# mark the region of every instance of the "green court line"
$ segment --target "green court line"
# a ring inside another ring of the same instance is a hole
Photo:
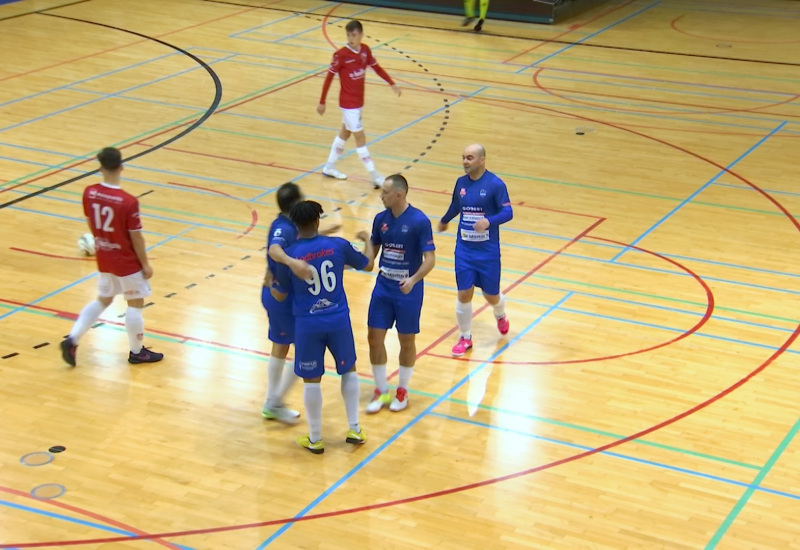
[[[794,438],[800,430],[800,417],[798,419],[776,448],[767,461],[759,471],[753,481],[740,498],[718,529],[705,548],[709,549],[715,549],[719,543],[750,499],[754,493],[791,443]]]
[[[486,411],[495,412],[531,419],[556,426],[616,439],[621,439],[627,436],[597,429],[520,412],[487,405],[481,403],[476,406]],[[164,335],[147,333],[147,338],[196,347],[235,356],[239,356],[257,360],[263,362],[268,362],[268,357],[251,352],[220,347],[205,343],[186,340]],[[749,469],[759,469],[758,466],[711,455],[649,441],[638,439],[631,442],[665,450]],[[26,312],[36,315],[62,320],[66,319],[53,313],[34,309],[25,308]],[[436,399],[442,397],[436,394],[419,390],[409,389],[409,393],[427,398]],[[104,323],[101,327],[119,332],[126,332],[124,327]],[[450,397],[446,401],[460,405],[470,405],[468,401]],[[0,308],[9,309],[14,309],[19,306],[0,303]],[[371,385],[375,381],[364,377],[359,377],[360,381]],[[337,376],[332,373],[326,372],[330,376]],[[390,387],[397,387],[390,384]]]

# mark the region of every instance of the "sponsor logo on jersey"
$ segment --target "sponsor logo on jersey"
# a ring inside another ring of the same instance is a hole
[[[350,73],[349,75],[352,80],[356,80],[363,79],[365,76],[365,71],[362,67]]]
[[[380,230],[381,232],[385,232],[388,231],[388,225],[387,223],[383,223],[381,226]]]
[[[459,192],[460,196],[463,197],[466,195],[466,190],[465,188],[461,188]]]
[[[321,298],[313,305],[309,311],[309,313],[313,314],[337,308],[338,304],[333,303],[328,300],[324,298]]]
[[[485,197],[486,195],[486,191],[485,189],[481,189],[479,193],[481,197]]]
[[[409,229],[407,225],[403,225],[401,228],[401,232],[403,233],[407,233]]]
[[[310,252],[298,258],[307,262],[315,259],[334,255],[335,251],[332,249],[323,249],[316,252]]]

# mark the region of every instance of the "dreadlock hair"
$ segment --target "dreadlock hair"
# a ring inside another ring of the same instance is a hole
[[[302,199],[302,195],[299,187],[296,183],[288,182],[281,185],[276,193],[277,197],[277,201],[281,212],[287,214],[291,211],[292,207]]]
[[[319,220],[323,211],[321,204],[315,201],[303,200],[294,205],[291,210],[289,216],[291,220],[299,229],[310,228]]]

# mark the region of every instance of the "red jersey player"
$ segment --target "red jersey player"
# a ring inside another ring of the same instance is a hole
[[[83,208],[91,231],[95,238],[98,269],[98,298],[83,308],[69,335],[60,345],[63,359],[71,366],[75,366],[78,341],[90,328],[118,294],[123,294],[128,304],[125,316],[125,324],[130,346],[128,361],[135,364],[156,362],[163,359],[163,354],[152,351],[142,346],[144,327],[142,312],[144,299],[150,295],[149,280],[154,272],[148,260],[139,213],[137,198],[120,188],[122,157],[120,151],[114,148],[104,148],[98,155],[103,182],[86,187],[83,196]]]
[[[346,25],[347,45],[334,53],[330,68],[325,80],[319,105],[316,110],[320,115],[324,114],[326,97],[335,74],[339,75],[341,86],[339,101],[342,112],[343,126],[334,140],[328,160],[322,171],[324,175],[342,180],[348,177],[336,169],[335,164],[344,149],[344,145],[352,133],[355,137],[358,154],[370,175],[375,189],[381,188],[384,180],[377,171],[366,146],[366,139],[361,120],[361,113],[364,103],[366,69],[370,67],[391,86],[392,90],[399,96],[401,91],[388,74],[375,60],[369,47],[361,42],[363,35],[363,27],[359,21],[353,20]]]

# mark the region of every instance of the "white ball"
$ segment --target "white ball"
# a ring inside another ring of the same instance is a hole
[[[79,238],[77,242],[79,251],[87,256],[92,256],[96,253],[96,248],[94,236],[90,233],[85,233]]]

